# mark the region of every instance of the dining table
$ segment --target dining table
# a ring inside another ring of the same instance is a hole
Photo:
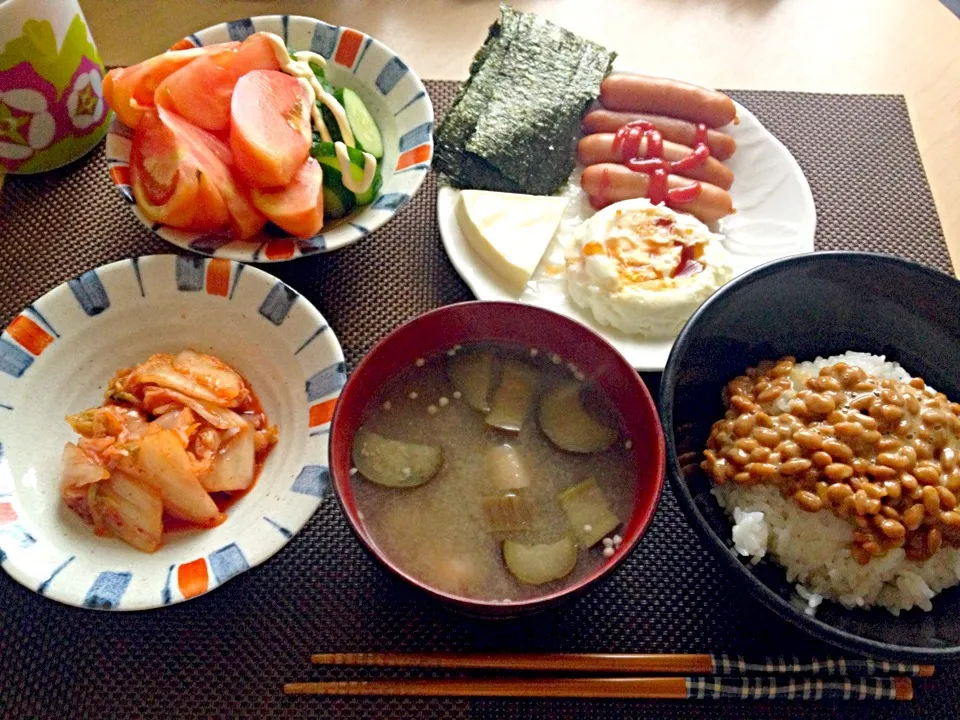
[[[528,617],[492,620],[472,617],[444,607],[392,575],[362,549],[329,491],[312,519],[276,556],[205,595],[169,607],[133,612],[94,611],[59,605],[0,574],[0,718],[154,718],[272,717],[401,718],[839,718],[868,713],[875,718],[955,718],[960,712],[960,664],[940,663],[933,677],[915,680],[916,697],[911,702],[747,700],[630,700],[288,696],[284,682],[408,676],[405,670],[310,666],[311,652],[492,652],[721,653],[751,657],[838,657],[846,652],[810,637],[762,606],[725,575],[697,539],[667,485],[648,534],[611,577],[558,606]],[[945,3],[928,0],[513,0],[515,9],[533,12],[618,52],[617,67],[722,89],[751,111],[793,154],[810,183],[817,210],[816,250],[864,250],[897,254],[956,275],[960,269],[960,20]],[[439,120],[498,14],[498,0],[156,0],[80,0],[105,67],[125,66],[146,59],[201,28],[239,18],[277,14],[303,15],[362,31],[388,45],[423,79]],[[264,267],[318,306],[342,344],[348,372],[392,327],[432,308],[474,298],[445,256],[436,219],[437,179],[431,171],[416,197],[382,228],[348,248]],[[102,147],[70,166],[37,176],[9,176],[0,196],[0,323],[4,324],[50,288],[103,263],[139,255],[179,252],[141,225],[111,186]],[[655,398],[660,374],[642,373]]]

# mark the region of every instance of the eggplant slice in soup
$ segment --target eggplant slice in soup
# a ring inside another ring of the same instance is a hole
[[[560,449],[576,453],[594,453],[606,450],[617,440],[617,430],[605,425],[591,415],[583,405],[581,394],[582,387],[578,382],[570,381],[560,384],[540,400],[539,419],[541,428],[550,440]]]
[[[443,459],[441,447],[392,440],[361,428],[354,439],[352,451],[353,462],[359,473],[372,482],[389,487],[417,487],[427,482],[439,471]]]
[[[479,412],[486,413],[490,411],[489,397],[492,381],[494,356],[492,352],[486,351],[472,351],[468,350],[456,353],[447,363],[447,373],[454,387],[461,392],[465,402]]]
[[[578,551],[576,543],[568,536],[564,536],[555,542],[533,545],[528,545],[509,539],[503,541],[502,549],[505,563],[508,569],[522,584],[539,585],[564,578],[572,572],[578,561]]]

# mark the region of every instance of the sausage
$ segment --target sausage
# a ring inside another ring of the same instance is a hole
[[[660,114],[705,124],[710,127],[717,128],[736,121],[736,106],[730,98],[722,93],[679,81],[648,76],[619,73],[608,76],[601,84],[600,101],[603,106],[612,110]]]
[[[581,164],[589,166],[600,163],[613,162],[618,163],[623,161],[622,153],[614,149],[614,133],[598,133],[583,137],[578,144],[578,159]],[[700,166],[678,173],[685,177],[710,183],[728,191],[735,179],[732,171],[714,158],[710,157]],[[663,141],[663,159],[670,161],[682,160],[694,151],[690,148],[673,142]],[[646,138],[641,141],[641,151],[646,151]]]
[[[584,191],[600,204],[604,205],[623,200],[645,197],[649,186],[650,176],[644,173],[634,172],[622,165],[611,163],[602,163],[584,168],[581,179],[581,185]],[[701,194],[692,201],[675,207],[678,211],[690,213],[705,223],[714,222],[734,212],[731,196],[725,191],[709,183],[701,183]],[[691,181],[687,178],[674,175],[669,175],[667,184],[670,189],[688,186]]]
[[[696,127],[694,123],[665,116],[620,112],[597,107],[586,114],[583,121],[584,133],[615,132],[626,123],[638,120],[645,120],[654,124],[666,140],[690,147],[695,144]],[[710,128],[707,132],[706,142],[714,158],[721,161],[725,160],[732,156],[736,150],[736,142],[731,136]]]

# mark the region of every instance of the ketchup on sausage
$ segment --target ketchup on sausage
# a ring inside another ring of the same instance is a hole
[[[636,120],[625,125],[617,130],[614,140],[614,148],[621,156],[623,165],[633,171],[649,174],[650,180],[647,196],[652,204],[666,203],[670,207],[689,203],[699,197],[702,187],[697,180],[684,187],[668,189],[668,175],[680,173],[703,165],[710,156],[710,150],[706,142],[707,128],[703,122],[697,125],[694,150],[687,156],[674,162],[663,159],[663,140],[661,134],[652,123],[644,120]],[[594,199],[602,201],[602,197],[590,198],[595,207]],[[641,148],[646,138],[646,152]]]

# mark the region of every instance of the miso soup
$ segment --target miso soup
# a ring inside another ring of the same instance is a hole
[[[432,357],[417,360],[386,385],[367,409],[352,446],[352,482],[360,517],[374,543],[397,566],[432,587],[463,597],[492,601],[520,600],[547,594],[574,583],[611,560],[620,550],[620,533],[633,508],[635,468],[630,438],[624,435],[622,418],[596,385],[557,355],[500,343],[456,347]]]

